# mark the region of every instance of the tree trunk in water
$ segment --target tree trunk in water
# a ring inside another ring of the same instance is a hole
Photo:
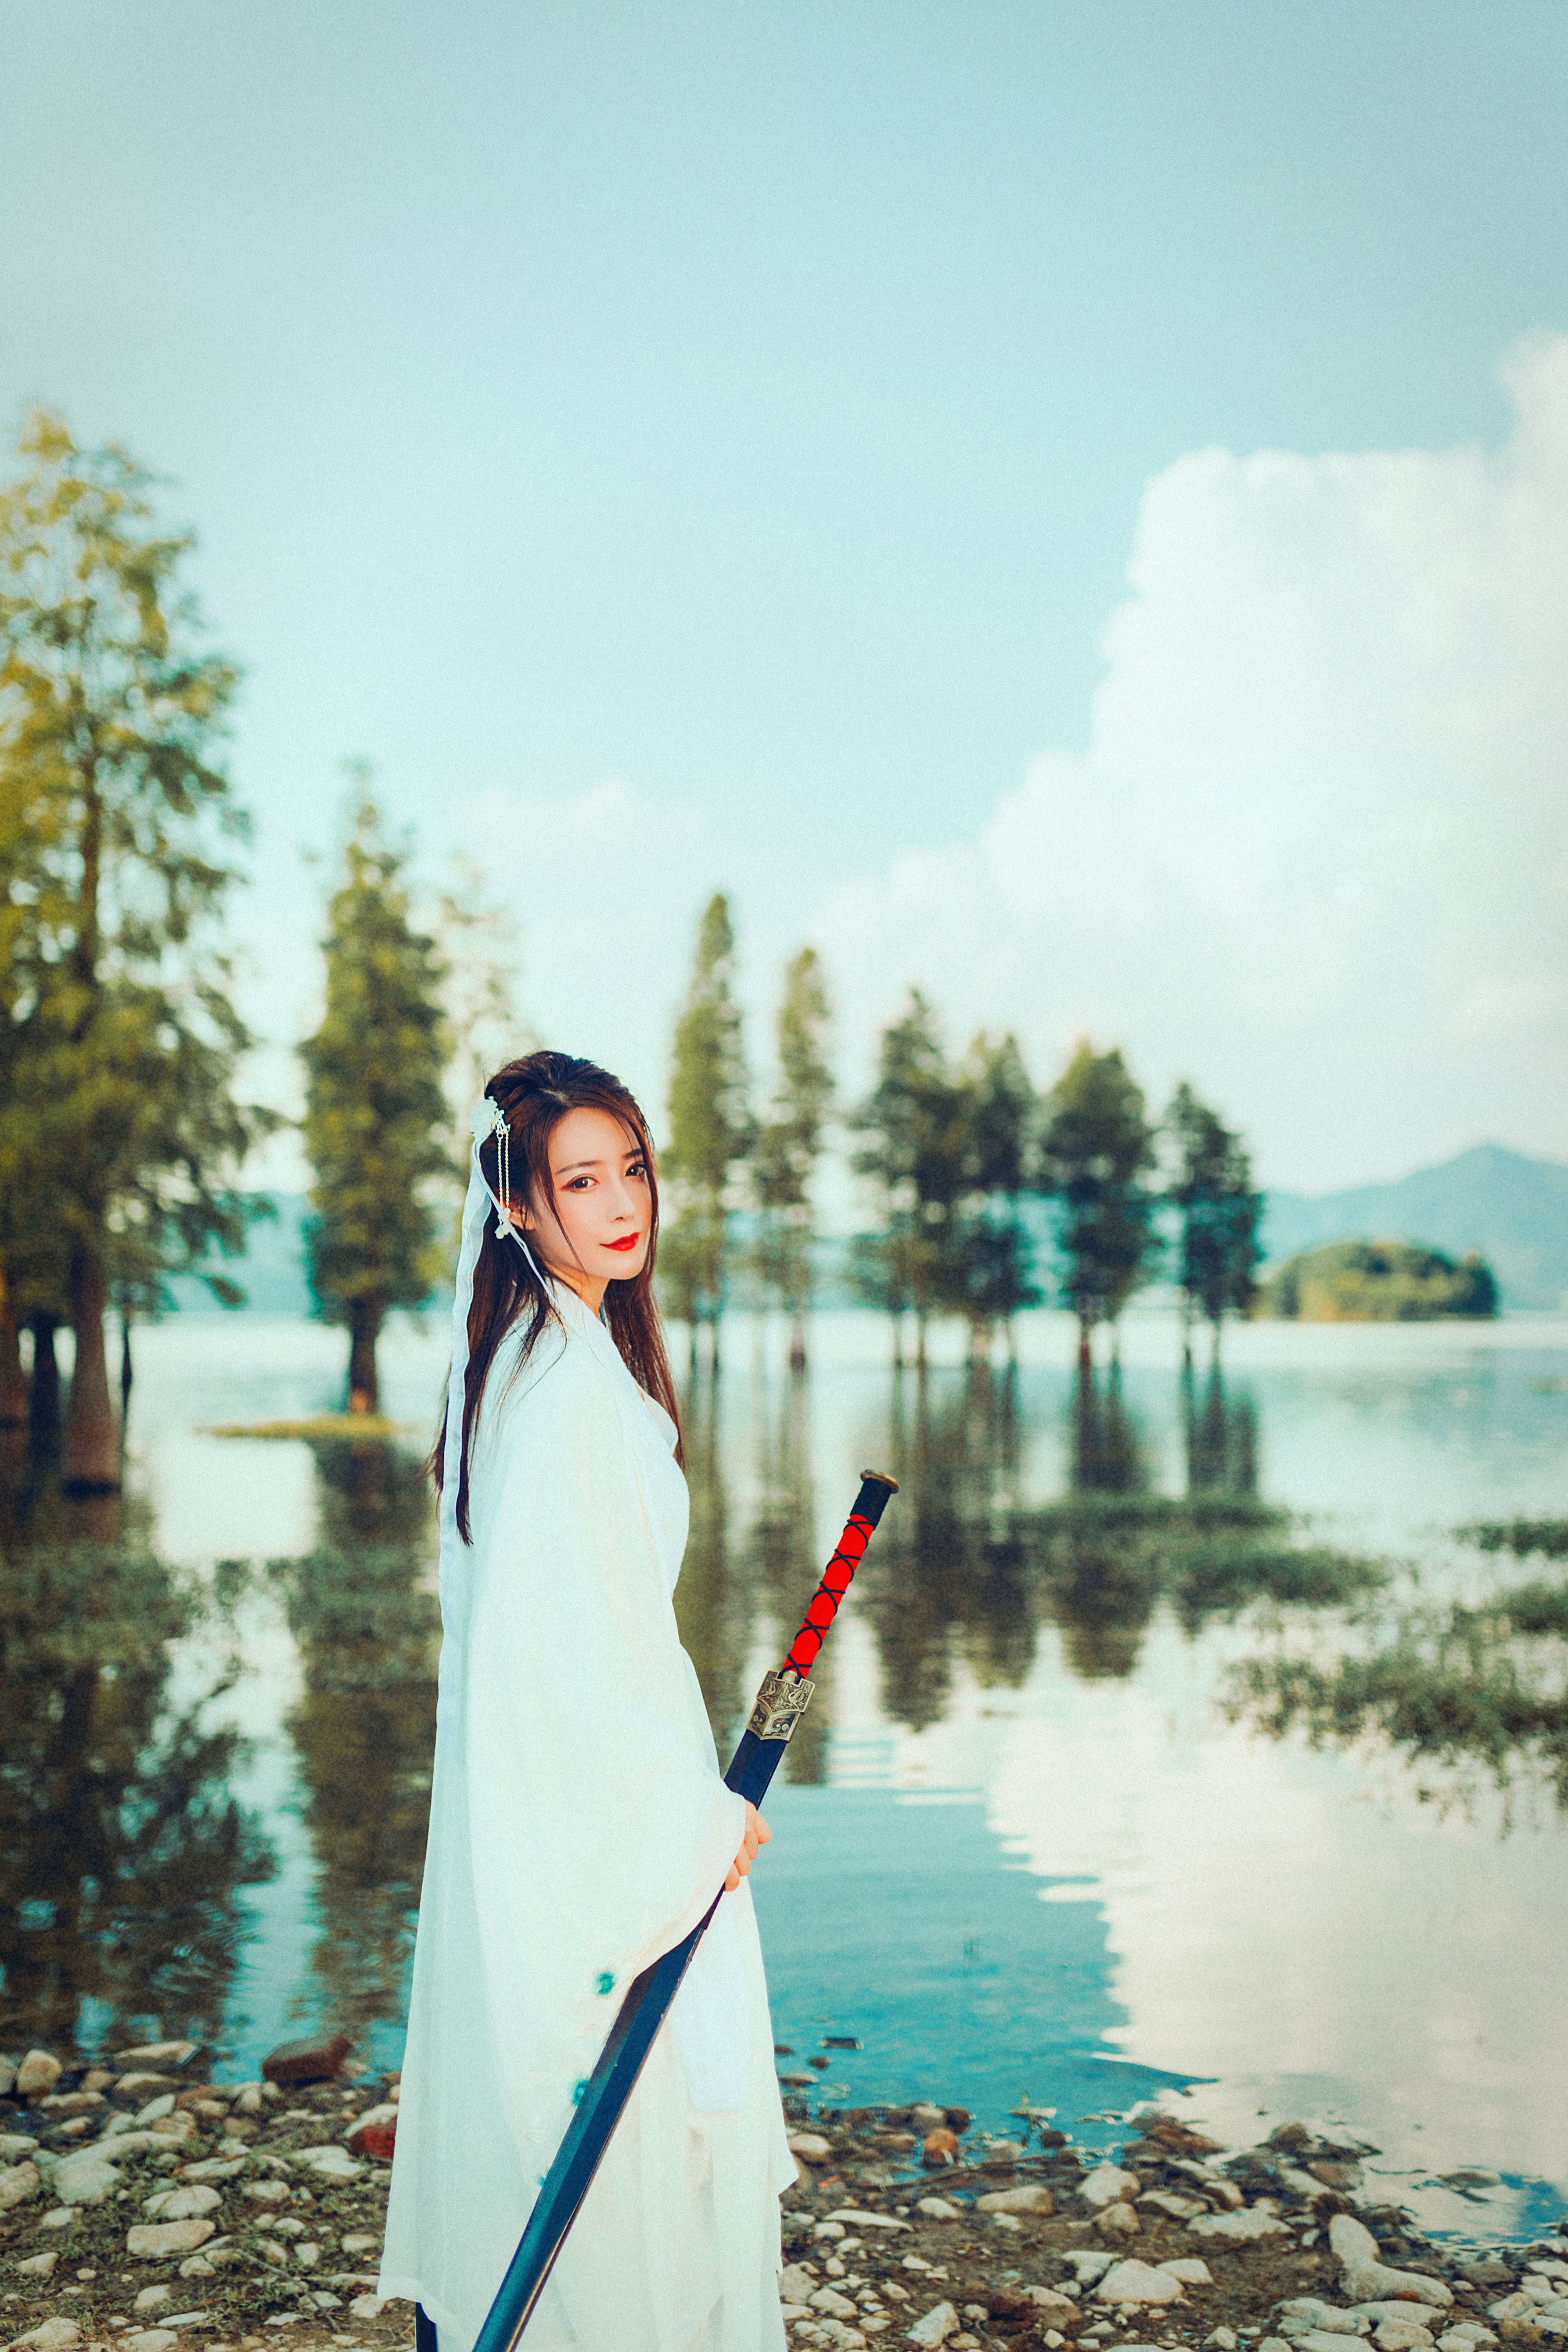
[[[33,1369],[28,1395],[29,1452],[37,1458],[47,1458],[58,1451],[60,1436],[60,1383],[55,1343],[57,1319],[53,1315],[40,1312],[28,1320],[34,1341]]]
[[[20,1330],[15,1316],[8,1307],[0,1311],[0,1429],[14,1430],[26,1426],[28,1392],[20,1358]]]
[[[127,1423],[130,1400],[133,1381],[133,1369],[131,1342],[131,1327],[129,1316],[122,1312],[121,1319],[121,1345],[120,1381],[121,1404],[121,1431],[122,1436]]]
[[[376,1344],[384,1314],[379,1300],[366,1298],[353,1301],[350,1308],[351,1353],[349,1361],[347,1408],[351,1414],[374,1414],[379,1412],[379,1391],[376,1360]]]
[[[789,1357],[789,1369],[793,1374],[799,1375],[805,1370],[807,1362],[805,1318],[803,1313],[797,1310],[793,1317]]]
[[[1079,1332],[1078,1368],[1080,1380],[1087,1381],[1092,1376],[1092,1361],[1090,1341],[1090,1324],[1086,1318],[1080,1318]]]
[[[68,1491],[79,1493],[115,1492],[121,1485],[120,1450],[108,1380],[104,1328],[108,1294],[103,1267],[96,1255],[79,1240],[72,1243],[68,1281],[71,1318],[76,1345],[76,1360],[66,1421],[62,1483]]]
[[[717,1376],[721,1369],[721,1349],[720,1342],[721,1317],[716,1313],[710,1319],[710,1375]]]

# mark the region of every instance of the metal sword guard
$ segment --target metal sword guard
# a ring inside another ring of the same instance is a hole
[[[804,1714],[816,1686],[810,1679],[770,1670],[760,1685],[753,1707],[747,1720],[747,1729],[759,1740],[787,1742]]]

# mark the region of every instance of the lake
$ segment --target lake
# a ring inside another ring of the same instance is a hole
[[[1568,1318],[1405,1327],[1253,1325],[1226,1334],[1224,1378],[1183,1374],[1176,1319],[1152,1309],[1126,1319],[1120,1364],[1079,1383],[1068,1319],[1044,1311],[1019,1318],[1017,1364],[892,1371],[887,1323],[856,1310],[816,1317],[806,1378],[788,1378],[782,1329],[740,1315],[725,1324],[725,1368],[685,1393],[694,1528],[677,1605],[723,1754],[802,1610],[868,1465],[902,1482],[822,1658],[817,1691],[766,1808],[775,1833],[754,1874],[782,2067],[830,2106],[933,2095],[998,2130],[1026,2102],[1091,2147],[1114,2147],[1131,2109],[1153,2097],[1237,2147],[1298,2116],[1372,2145],[1371,2185],[1439,2231],[1523,2237],[1563,2211],[1568,2183],[1568,1779],[1561,1561],[1458,1530],[1568,1512]],[[374,2064],[396,2064],[427,1799],[437,1639],[429,1514],[417,1471],[445,1379],[441,1323],[396,1325],[383,1346],[384,1403],[407,1445],[225,1439],[213,1425],[309,1418],[340,1399],[342,1337],[293,1318],[184,1316],[138,1334],[124,1508],[42,1502],[7,1541],[0,1593],[0,2048],[196,2033],[232,2075],[307,2025],[341,2024]],[[1488,1604],[1525,1586],[1510,1617]]]

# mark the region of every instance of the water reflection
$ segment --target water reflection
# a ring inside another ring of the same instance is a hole
[[[816,1517],[810,1452],[810,1393],[808,1375],[804,1366],[787,1373],[771,1391],[764,1381],[759,1385],[753,1451],[757,1496],[748,1540],[743,1579],[747,1590],[760,1596],[773,1622],[774,1654],[782,1658],[801,1621],[822,1570],[813,1545]],[[784,1755],[784,1778],[800,1785],[821,1785],[827,1778],[828,1733],[831,1725],[835,1653],[830,1643],[821,1653],[813,1672],[814,1696]]]
[[[1377,1645],[1347,1652],[1330,1662],[1288,1654],[1247,1660],[1233,1669],[1228,1713],[1252,1721],[1278,1738],[1298,1730],[1314,1746],[1347,1745],[1375,1737],[1400,1752],[1418,1777],[1418,1792],[1425,1801],[1468,1800],[1478,1771],[1507,1793],[1522,1779],[1544,1775],[1560,1808],[1568,1811],[1568,1587],[1537,1579],[1503,1589],[1481,1604],[1405,1610]],[[1547,1558],[1561,1557],[1564,1522],[1542,1521],[1526,1528],[1542,1538],[1535,1547]],[[1451,1776],[1446,1788],[1424,1777],[1434,1764]],[[1474,1539],[1494,1531],[1461,1530]],[[1521,1549],[1501,1542],[1484,1549]]]
[[[233,1684],[239,1663],[231,1656],[198,1694],[171,1696],[171,1645],[221,1613],[219,1603],[153,1555],[137,1507],[105,1498],[72,1505],[13,1462],[0,1554],[0,2043],[86,2044],[172,2034],[216,2042],[247,1927],[238,1892],[274,1874],[273,1849],[229,1792],[241,1745],[235,1732],[205,1727],[206,1711]]]
[[[320,1544],[309,1556],[270,1563],[269,1573],[280,1586],[303,1669],[304,1693],[287,1718],[304,1791],[303,1816],[316,1868],[315,1902],[321,1926],[310,1959],[312,1990],[300,1990],[298,2013],[318,2011],[358,2041],[378,2025],[399,2025],[424,1861],[436,1714],[439,1612],[431,1576],[431,1496],[420,1461],[389,1442],[358,1440],[314,1442]]]

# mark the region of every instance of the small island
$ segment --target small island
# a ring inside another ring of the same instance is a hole
[[[1261,1282],[1255,1311],[1259,1316],[1320,1321],[1388,1321],[1427,1320],[1451,1317],[1494,1318],[1499,1312],[1498,1284],[1490,1266],[1475,1252],[1458,1261],[1433,1248],[1394,1239],[1369,1241],[1348,1238],[1288,1258]]]

